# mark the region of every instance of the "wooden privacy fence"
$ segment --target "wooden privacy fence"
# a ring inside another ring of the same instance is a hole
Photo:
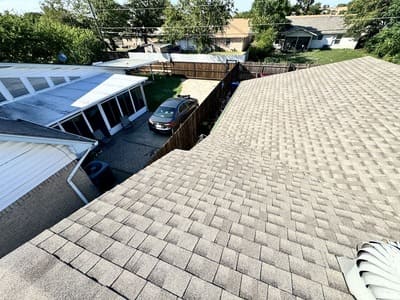
[[[272,75],[277,74],[284,73],[296,70],[295,65],[288,63],[289,64],[283,63],[266,63],[250,62],[246,62],[241,64],[240,73],[240,80],[246,80],[264,76]]]
[[[157,151],[150,160],[150,164],[175,149],[189,150],[197,143],[199,135],[201,134],[202,124],[205,121],[215,119],[219,113],[222,105],[232,88],[231,83],[239,80],[239,65],[237,63],[201,104],[188,118],[174,134],[169,139],[162,148]]]
[[[236,63],[210,63],[188,62],[165,62],[161,63],[152,64],[152,66],[146,66],[139,69],[138,68],[138,72],[146,73],[150,73],[152,71],[156,73],[164,73],[172,75],[177,75],[184,76],[188,78],[204,79],[215,80],[220,80],[224,78],[226,74],[236,66]]]

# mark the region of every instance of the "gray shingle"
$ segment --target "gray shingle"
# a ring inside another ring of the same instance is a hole
[[[238,272],[221,265],[219,267],[216,275],[214,281],[215,284],[232,293],[235,295],[239,295],[241,280],[242,275]]]
[[[293,288],[293,294],[300,297],[307,299],[321,299],[324,297],[323,294],[322,287],[321,285],[317,283],[295,274],[292,274]]]
[[[292,282],[291,273],[288,272],[277,268],[273,266],[263,263],[262,265],[261,276],[261,280],[268,284],[280,289],[289,293],[292,293]]]
[[[147,278],[154,268],[155,266],[159,261],[159,260],[151,256],[140,251],[136,251],[135,253],[128,262],[124,268],[144,278]]]
[[[132,238],[129,240],[128,245],[134,248],[138,248],[139,245],[146,239],[148,235],[140,231],[136,231]]]
[[[54,253],[55,252],[59,249],[63,247],[68,241],[65,239],[57,235],[53,235],[51,236],[39,244],[39,247],[45,250],[50,253]]]
[[[128,298],[129,299],[134,299],[139,295],[146,283],[146,281],[132,273],[127,271],[123,271],[122,273],[113,284],[112,287],[114,289],[122,295]]]
[[[81,225],[77,223],[75,223],[73,224],[60,233],[60,235],[69,240],[72,242],[75,242],[81,238],[88,233],[90,229]]]
[[[211,300],[215,299],[216,300],[220,299],[222,293],[222,289],[216,286],[198,278],[194,277],[193,277],[183,297],[185,299]]]
[[[72,225],[73,223],[75,223],[67,218],[65,219],[64,219],[55,225],[51,227],[51,231],[56,232],[54,233],[59,233]]]
[[[193,274],[206,281],[212,282],[216,273],[218,268],[218,264],[206,258],[200,256],[196,254],[193,254],[186,269],[189,272]]]
[[[223,250],[223,251],[220,263],[221,264],[225,266],[235,270],[236,269],[239,253],[231,249],[225,247]]]
[[[261,265],[262,263],[260,261],[244,255],[243,254],[239,254],[237,269],[240,272],[258,280],[260,279],[261,271]]]
[[[192,256],[192,252],[189,251],[179,247],[172,244],[167,244],[167,245],[162,252],[159,257],[162,260],[179,268],[184,269],[185,269],[188,263],[191,256]]]
[[[122,267],[123,267],[134,254],[136,250],[119,242],[115,241],[102,255],[102,257],[111,262]]]
[[[101,258],[88,251],[85,250],[75,258],[71,263],[72,266],[77,269],[84,273],[85,273],[91,269],[100,259]]]
[[[149,235],[140,245],[138,249],[153,256],[158,257],[167,244],[165,241],[159,239]]]
[[[58,257],[63,261],[66,263],[69,263],[74,259],[85,250],[71,242],[67,242],[64,246],[55,252],[54,255]]]
[[[78,241],[77,240],[77,244],[86,249],[98,255],[99,255],[109,248],[113,242],[113,240],[109,238],[94,231],[90,231]]]
[[[170,300],[174,300],[178,298],[174,295],[160,288],[149,282],[147,282],[145,286],[137,298],[137,300],[151,300],[155,299]]]
[[[241,286],[240,291],[240,297],[247,299],[268,299],[268,285],[262,282],[245,275],[243,275],[242,278]]]
[[[124,225],[116,232],[115,232],[112,238],[124,244],[128,244],[128,243],[137,231],[131,227]]]
[[[96,279],[97,281],[106,286],[111,286],[111,285],[119,276],[122,272],[123,270],[122,268],[103,259],[101,259],[88,271],[87,275]]]
[[[180,297],[182,297],[188,285],[191,278],[190,274],[177,268],[165,263],[160,261],[153,270],[148,279],[153,283],[158,286]]]
[[[94,230],[99,232],[105,235],[110,237],[121,228],[122,224],[114,221],[110,219],[106,218],[104,218],[94,226],[93,227]]]
[[[209,241],[201,238],[198,242],[194,250],[194,253],[196,253],[213,261],[217,263],[220,261],[223,249],[223,247]]]
[[[29,242],[34,245],[37,245],[41,243],[45,240],[54,235],[54,233],[48,230],[44,230],[44,231],[35,237],[31,240]]]

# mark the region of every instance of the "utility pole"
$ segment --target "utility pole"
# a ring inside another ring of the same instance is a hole
[[[97,16],[96,15],[92,4],[90,0],[87,0],[90,10],[94,19],[95,25],[98,32],[98,34],[102,41],[104,42],[104,37],[101,31],[97,20]]]

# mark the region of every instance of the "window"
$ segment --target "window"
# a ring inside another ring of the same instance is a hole
[[[25,95],[29,93],[25,86],[19,78],[1,78],[0,80],[9,91],[14,98]]]
[[[136,112],[131,99],[129,92],[128,91],[118,96],[117,97],[119,103],[124,116],[129,116],[135,113]]]
[[[31,84],[35,90],[35,91],[39,91],[44,89],[49,88],[49,86],[45,78],[43,77],[28,77],[28,79]]]
[[[0,102],[7,101],[7,100],[1,92],[0,93]]]
[[[54,77],[50,77],[52,81],[54,84],[55,85],[59,85],[65,83],[66,81],[64,77],[56,76],[52,76]]]
[[[338,34],[335,39],[334,44],[339,44],[340,43],[343,36],[342,34]]]
[[[115,127],[116,125],[120,123],[120,118],[121,116],[119,108],[115,98],[111,98],[106,102],[102,103],[101,105],[105,113],[111,127]]]
[[[141,91],[140,87],[138,87],[129,91],[132,97],[136,111],[137,111],[144,107],[145,105],[144,99]]]
[[[86,122],[81,114],[79,114],[71,119],[62,123],[62,127],[66,130],[64,131],[71,133],[90,138],[94,138]]]
[[[103,133],[107,133],[108,131],[102,116],[98,107],[96,106],[94,106],[84,111],[84,115],[85,115],[93,130],[94,131],[98,130],[100,129]]]
[[[55,125],[51,127],[54,129],[56,129],[62,131],[60,126],[59,125]]]
[[[226,38],[225,43],[226,46],[230,46],[231,42],[231,39],[227,39]]]
[[[72,81],[76,80],[80,78],[79,76],[71,76],[70,75],[69,80]]]

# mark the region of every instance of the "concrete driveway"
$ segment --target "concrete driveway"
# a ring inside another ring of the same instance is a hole
[[[182,89],[181,94],[184,95],[189,95],[194,98],[198,100],[200,105],[205,99],[206,99],[211,92],[219,83],[219,81],[211,80],[188,79],[187,79],[182,82]]]
[[[151,113],[146,113],[137,120],[131,128],[125,129],[113,136],[110,142],[103,146],[101,152],[96,159],[106,162],[111,166],[113,173],[116,178],[117,183],[120,183],[145,167],[154,153],[163,146],[166,141],[168,140],[169,136],[157,134],[149,130],[147,123],[148,118],[150,117]]]
[[[102,146],[101,150],[96,159],[106,162],[111,166],[113,173],[116,178],[116,183],[120,183],[142,169],[147,165],[154,153],[164,145],[170,136],[157,134],[149,130],[147,123],[148,118],[152,115],[148,112],[135,121],[132,127],[121,131],[112,137],[110,142]],[[219,81],[207,80],[188,79],[183,82],[181,94],[188,94],[192,97],[198,99],[199,103],[203,102],[215,87],[218,85]]]

